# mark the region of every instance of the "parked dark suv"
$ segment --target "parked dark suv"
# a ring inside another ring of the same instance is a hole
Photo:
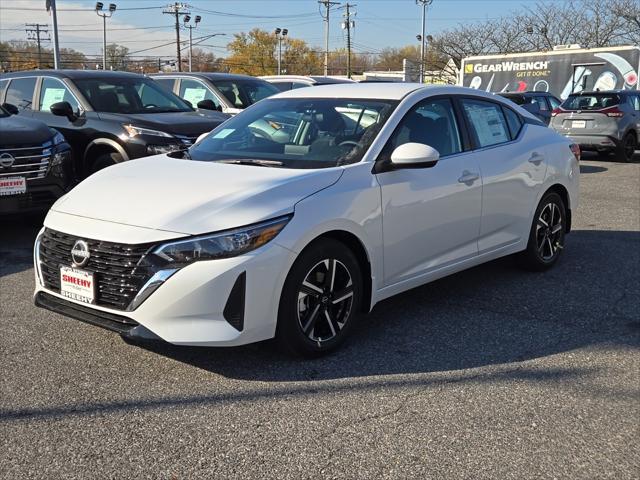
[[[0,106],[0,214],[34,211],[46,209],[58,198],[66,192],[72,183],[72,169],[70,148],[61,133],[36,120],[16,116]]]
[[[551,112],[558,107],[562,103],[558,98],[547,92],[542,92],[528,91],[526,92],[500,92],[499,95],[510,100],[528,110],[546,124],[544,125],[549,125],[551,120]]]
[[[200,135],[213,129],[228,117],[218,112],[197,112],[186,102],[143,75],[121,72],[81,70],[41,70],[6,74],[0,75],[0,101],[16,107],[21,117],[28,117],[40,120],[61,132],[72,147],[76,177],[81,178],[95,171],[121,161],[177,150],[190,146]]]

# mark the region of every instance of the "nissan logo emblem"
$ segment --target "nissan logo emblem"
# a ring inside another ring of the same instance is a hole
[[[7,168],[11,167],[14,163],[15,162],[15,158],[10,154],[5,152],[5,153],[0,154],[0,167]]]
[[[71,250],[71,258],[75,266],[80,267],[84,266],[88,262],[90,255],[88,244],[82,240],[77,240],[74,244]]]

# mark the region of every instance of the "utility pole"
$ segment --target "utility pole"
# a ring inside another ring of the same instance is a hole
[[[175,16],[176,44],[177,52],[177,67],[179,72],[182,72],[181,59],[180,36],[180,15],[188,15],[191,13],[187,10],[189,7],[189,5],[176,2],[173,4],[167,5],[164,11],[163,9],[163,14],[169,14]]]
[[[192,25],[189,23],[191,18],[190,15],[185,15],[184,20],[184,26],[189,29],[189,72],[192,72],[192,48],[193,44],[192,31],[195,28],[197,28],[198,24],[201,20],[201,16],[197,15],[194,20],[196,25]]]
[[[351,12],[351,7],[352,8],[358,5],[346,3],[344,16],[345,20],[342,24],[342,28],[346,30],[347,34],[347,74],[348,78],[351,78],[351,51],[352,47],[351,42],[351,31],[355,26],[355,21],[351,21],[351,17],[355,15],[355,13]]]
[[[54,69],[60,69],[60,57],[58,36],[57,13],[56,4],[56,0],[46,0],[46,9],[52,17],[53,31]]]
[[[416,0],[416,5],[422,5],[422,27],[420,39],[421,41],[420,68],[420,83],[424,83],[425,69],[426,35],[426,15],[427,7],[432,4],[433,0]]]
[[[37,44],[38,54],[38,69],[40,69],[42,62],[41,45],[41,41],[47,41],[51,38],[42,38],[40,34],[48,36],[47,24],[42,24],[36,23],[34,24],[25,24],[26,28],[26,32],[29,40],[36,40]]]
[[[318,4],[324,5],[325,9],[325,14],[323,17],[325,24],[325,49],[324,72],[324,76],[328,76],[329,54],[329,45],[330,13],[331,7],[336,5],[340,5],[340,3],[335,1],[327,0],[318,0]]]

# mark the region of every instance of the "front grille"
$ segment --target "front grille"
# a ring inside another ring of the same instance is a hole
[[[149,268],[139,265],[142,258],[153,244],[143,244],[131,245],[107,242],[83,238],[65,234],[51,229],[46,229],[41,239],[39,252],[42,272],[45,288],[60,293],[60,266],[72,266],[71,250],[75,242],[80,239],[87,242],[90,254],[88,263],[80,269],[95,273],[96,293],[96,304],[102,306],[124,311],[153,273]]]
[[[44,178],[47,174],[52,152],[51,147],[36,146],[24,147],[6,147],[0,148],[0,157],[4,154],[8,154],[12,156],[14,160],[12,165],[3,167],[0,163],[0,178],[5,177],[22,176],[29,180]]]

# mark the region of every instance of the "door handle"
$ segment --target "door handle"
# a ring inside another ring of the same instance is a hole
[[[544,156],[538,153],[539,152],[534,152],[531,156],[528,161],[529,162],[535,165],[540,165],[544,159]]]
[[[479,174],[471,172],[470,172],[466,170],[462,172],[462,176],[458,179],[458,183],[471,184],[474,182],[478,179],[479,179]]]

